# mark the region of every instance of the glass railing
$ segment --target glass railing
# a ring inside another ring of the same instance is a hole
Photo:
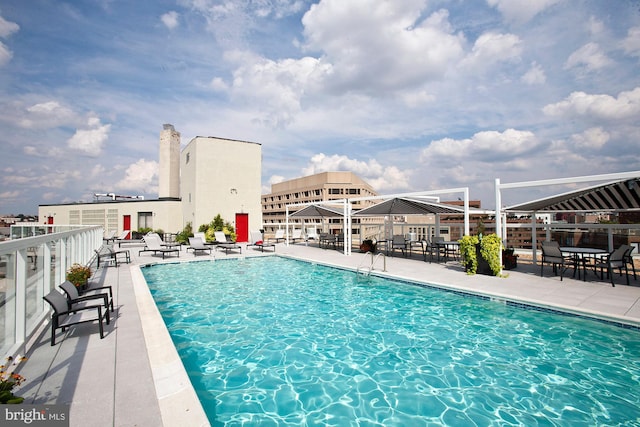
[[[11,236],[17,236],[9,240],[0,242],[0,355],[8,356],[27,351],[30,339],[38,332],[40,327],[48,319],[49,307],[42,298],[45,295],[64,281],[67,268],[75,263],[87,265],[91,263],[95,254],[94,249],[99,249],[102,244],[103,226],[58,226],[26,225],[11,227]]]

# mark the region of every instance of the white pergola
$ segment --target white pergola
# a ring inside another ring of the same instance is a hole
[[[638,188],[636,183],[634,188],[626,188],[623,181],[627,180],[640,179],[640,171],[628,172],[543,180],[511,183],[501,183],[499,179],[495,180],[496,213],[495,218],[496,233],[502,240],[506,234],[505,211],[530,213],[532,217],[532,226],[535,230],[536,214],[542,212],[584,212],[607,211],[627,211],[640,209],[637,198]],[[586,182],[601,182],[601,184],[509,207],[502,207],[502,190],[545,186],[575,184]],[[532,233],[532,246],[534,261],[536,258],[536,233]],[[627,199],[626,203],[623,199]]]
[[[410,198],[418,200],[428,200],[437,202],[441,201],[439,195],[462,193],[463,199],[464,231],[465,236],[469,234],[469,191],[468,187],[461,187],[446,189],[404,193],[356,198],[333,200],[318,202],[305,202],[290,204],[286,205],[286,242],[289,243],[289,208],[293,207],[315,205],[342,205],[342,209],[344,214],[343,229],[344,242],[343,246],[345,255],[351,255],[352,235],[352,203],[355,202],[377,200],[383,200],[397,198]],[[439,230],[439,216],[436,214],[436,230]]]

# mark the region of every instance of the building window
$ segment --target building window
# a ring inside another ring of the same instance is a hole
[[[336,188],[333,188],[329,189],[329,194],[342,194],[342,189]]]
[[[138,229],[149,228],[149,229],[153,229],[153,213],[151,212],[139,212],[138,215]]]
[[[188,151],[186,154],[185,160],[185,164],[188,164],[190,160],[190,154]]]

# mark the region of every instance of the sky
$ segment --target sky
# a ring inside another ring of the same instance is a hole
[[[166,122],[181,133],[183,147],[195,136],[211,136],[262,143],[262,193],[269,193],[273,183],[325,171],[352,170],[381,194],[386,194],[468,187],[471,199],[480,200],[486,209],[495,206],[495,180],[506,183],[640,170],[640,1],[634,0],[146,0],[0,0],[0,214],[37,214],[38,205],[93,200],[94,192],[157,197],[159,136]],[[502,203],[509,205],[571,190],[570,186],[503,192]]]

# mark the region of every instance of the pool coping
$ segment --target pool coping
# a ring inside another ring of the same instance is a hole
[[[155,389],[164,425],[169,426],[185,425],[192,426],[211,426],[208,418],[189,378],[187,372],[155,303],[139,265],[132,265],[130,270],[134,292],[141,322]]]

